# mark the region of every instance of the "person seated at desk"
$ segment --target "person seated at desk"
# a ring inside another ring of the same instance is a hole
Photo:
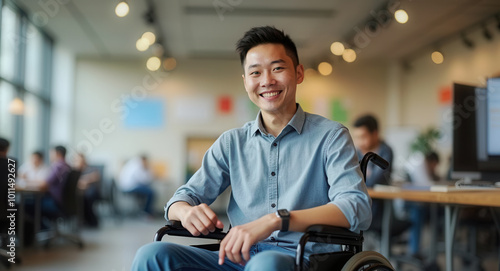
[[[379,134],[378,121],[373,115],[365,115],[358,118],[353,125],[354,126],[353,133],[354,143],[357,149],[358,158],[360,161],[367,152],[374,152],[389,162],[389,167],[384,170],[376,166],[372,163],[368,164],[366,175],[366,186],[370,188],[377,184],[389,185],[392,168],[393,153],[392,148],[381,139]],[[373,219],[371,228],[380,229],[381,227],[383,204],[382,200],[373,200],[372,205],[372,209]]]
[[[165,219],[170,220],[179,220],[184,227],[195,236],[206,234],[224,226],[218,216],[209,206],[221,193],[231,186],[231,198],[226,212],[233,226],[220,244],[220,251],[212,251],[166,242],[150,243],[137,251],[131,270],[294,270],[295,254],[301,234],[311,225],[324,224],[347,228],[353,231],[365,230],[369,226],[371,219],[370,201],[356,155],[355,149],[347,128],[339,123],[317,115],[306,113],[296,101],[296,88],[304,80],[304,67],[299,61],[295,44],[284,32],[273,27],[253,27],[239,40],[237,47],[243,69],[243,83],[250,100],[261,109],[255,120],[247,123],[243,127],[230,130],[222,134],[205,154],[201,168],[192,176],[188,182],[177,190],[165,207]],[[339,246],[317,243],[305,248],[306,255],[335,250]]]
[[[19,178],[23,185],[30,186],[40,186],[44,182],[45,182],[50,172],[50,168],[44,164],[44,158],[43,153],[39,151],[32,152],[29,162],[22,165],[19,169]]]
[[[420,152],[417,152],[411,155],[409,161],[405,167],[411,183],[416,186],[430,186],[440,179],[440,178],[436,172],[437,167],[440,161],[438,155],[435,151],[431,151],[425,155]],[[406,205],[408,210],[411,223],[409,245],[409,254],[418,258],[421,258],[420,251],[420,240],[422,228],[424,224],[428,219],[429,213],[429,209],[427,205],[414,202],[407,202]]]
[[[143,209],[144,212],[150,216],[154,215],[153,209],[154,193],[153,189],[151,188],[151,184],[154,179],[154,176],[150,168],[148,157],[146,155],[142,155],[139,157],[133,158],[128,161],[123,167],[120,173],[118,185],[123,192],[127,193],[136,194],[145,197],[145,203]]]
[[[71,167],[67,164],[65,159],[66,155],[66,148],[62,146],[55,146],[50,152],[50,161],[51,159],[50,173],[46,179],[37,186],[39,190],[48,192],[42,197],[41,206],[42,216],[47,216],[51,217],[60,214],[60,207],[62,204],[64,184],[68,175],[71,171]],[[34,214],[34,202],[27,201],[26,204],[26,211],[29,213]]]
[[[84,204],[83,208],[84,214],[84,223],[88,226],[93,228],[98,227],[98,223],[99,224],[97,215],[96,215],[93,207],[94,203],[99,197],[99,184],[101,177],[99,171],[95,168],[88,166],[85,156],[81,153],[77,153],[75,157],[75,169],[81,172],[81,174],[78,183],[78,188],[84,191],[83,196]]]

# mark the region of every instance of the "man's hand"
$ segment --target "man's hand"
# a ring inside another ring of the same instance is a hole
[[[185,202],[176,202],[170,206],[169,211],[169,218],[175,220],[180,220],[184,228],[185,228],[194,236],[198,236],[201,234],[205,235],[210,232],[214,232],[217,227],[221,229],[225,226],[218,218],[216,214],[210,209],[208,205],[202,204],[196,206],[192,206]]]
[[[249,223],[231,228],[231,229],[227,235],[220,244],[219,257],[219,265],[223,265],[225,257],[226,257],[233,262],[243,264],[249,260],[250,260],[250,249],[252,245],[268,237],[273,232],[281,228],[281,219],[277,217],[274,213],[272,213],[261,217],[261,218]]]

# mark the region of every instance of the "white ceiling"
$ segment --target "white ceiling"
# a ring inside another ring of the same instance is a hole
[[[272,25],[284,29],[297,44],[302,62],[313,63],[331,56],[329,49],[331,42],[350,40],[359,31],[365,31],[368,20],[373,20],[374,16],[383,6],[387,6],[387,1],[369,0],[324,0],[310,1],[286,0],[129,0],[130,12],[125,18],[119,18],[113,13],[118,0],[51,0],[45,1],[19,0],[15,1],[30,12],[58,42],[71,50],[78,56],[119,58],[145,58],[151,55],[152,51],[138,52],[135,48],[135,41],[147,30],[153,29],[146,22],[144,18],[148,5],[153,4],[161,34],[169,56],[180,58],[187,57],[210,57],[237,58],[233,48],[235,43],[251,26]],[[365,47],[358,50],[358,60],[408,59],[422,50],[451,38],[458,38],[460,31],[478,28],[481,21],[490,20],[490,29],[496,38],[500,38],[497,29],[491,26],[495,20],[494,15],[500,13],[500,0],[402,0],[393,2],[390,7],[401,7],[409,13],[410,21],[402,26],[394,21],[387,26],[381,27],[370,37],[361,40],[358,33],[357,44]],[[48,20],[40,21],[44,14]]]

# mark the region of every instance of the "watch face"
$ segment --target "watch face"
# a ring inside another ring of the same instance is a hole
[[[279,211],[278,209],[278,213],[280,217],[287,217],[291,214],[287,211],[289,210],[284,209],[280,209]]]

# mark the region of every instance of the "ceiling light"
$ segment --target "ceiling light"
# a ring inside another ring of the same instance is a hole
[[[434,63],[436,64],[440,64],[444,62],[444,57],[442,53],[439,51],[438,50],[434,51],[431,55],[431,58]]]
[[[345,49],[344,45],[340,42],[333,42],[331,45],[330,49],[333,54],[339,56],[341,56],[343,53]]]
[[[356,52],[352,49],[345,49],[343,54],[342,56],[345,61],[349,63],[351,63],[355,61],[357,56],[356,57]]]
[[[116,5],[115,12],[118,17],[125,17],[129,12],[129,6],[126,1],[122,0],[117,6]]]
[[[143,52],[141,51],[146,51],[149,47],[149,41],[146,39],[141,37],[137,40],[136,45],[137,50]]]
[[[161,66],[161,61],[159,57],[153,56],[148,59],[146,65],[147,69],[151,71],[157,71]]]
[[[9,112],[14,115],[23,115],[24,113],[24,105],[23,101],[19,98],[15,97],[11,102],[9,106]]]
[[[408,21],[409,17],[406,11],[402,9],[398,9],[394,14],[394,16],[397,22],[401,24],[405,24]]]
[[[166,71],[171,71],[176,68],[177,63],[175,58],[171,57],[167,58],[166,58],[163,63],[163,66]]]
[[[470,39],[466,37],[465,33],[462,33],[461,36],[462,40],[464,44],[467,48],[472,48],[470,49],[474,48],[474,44]]]
[[[149,41],[149,45],[151,45],[155,43],[156,39],[156,38],[155,34],[149,31],[147,32],[145,32],[142,36],[142,38],[147,40]]]
[[[482,32],[485,39],[489,41],[493,40],[491,39],[493,38],[491,33],[485,24],[483,24],[483,32]]]
[[[331,64],[327,62],[321,62],[318,66],[318,70],[323,76],[327,76],[331,74],[333,69]]]

